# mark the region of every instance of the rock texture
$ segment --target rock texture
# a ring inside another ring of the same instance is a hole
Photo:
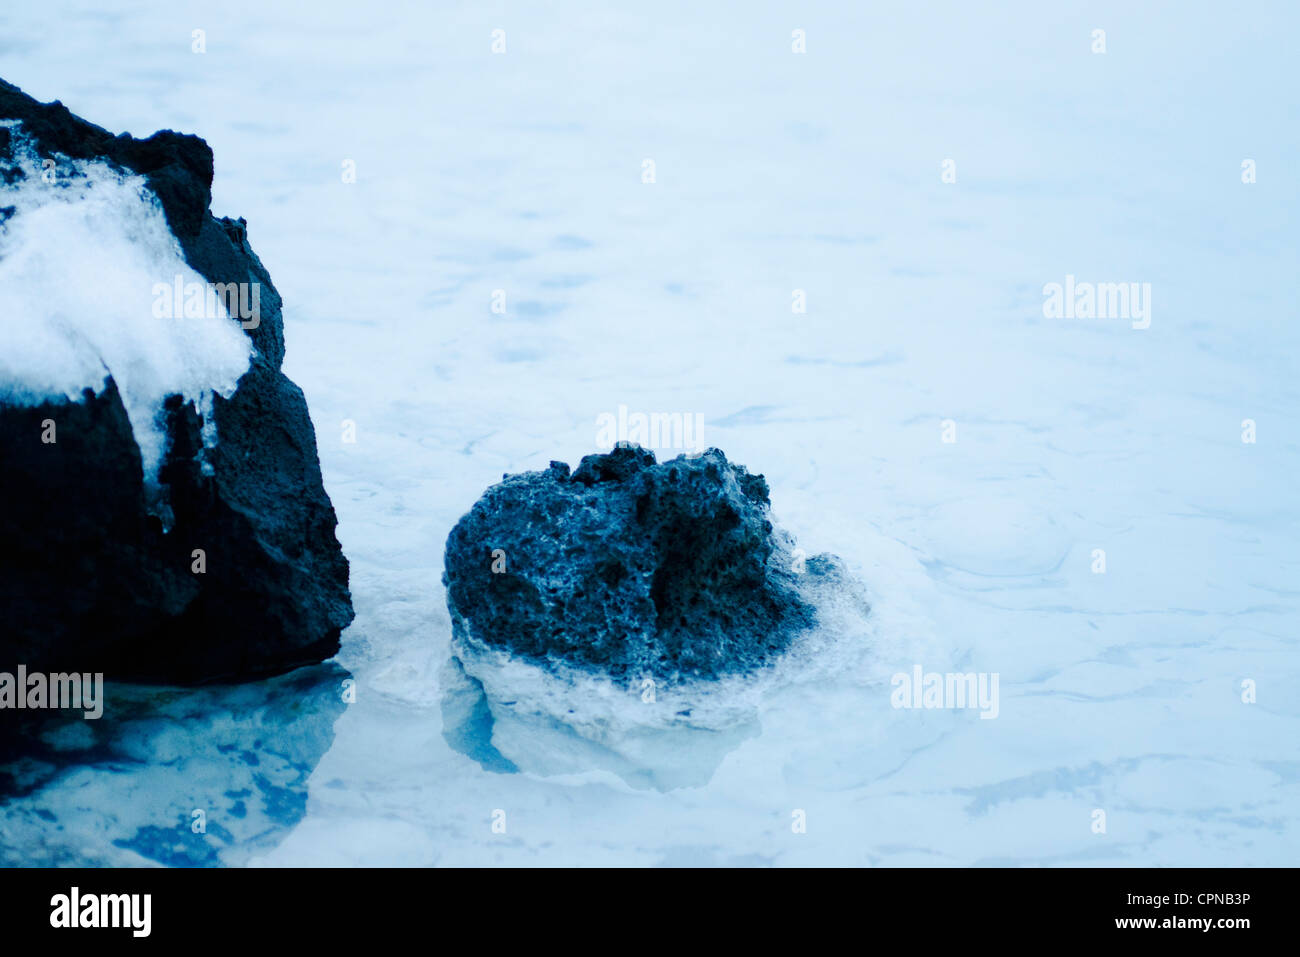
[[[573,473],[565,463],[552,463],[549,470],[510,476],[489,489],[449,534],[444,579],[456,639],[472,646],[503,649],[541,664],[560,662],[601,670],[625,682],[651,675],[659,679],[713,678],[760,668],[784,651],[796,636],[817,623],[816,609],[807,597],[815,581],[825,585],[841,573],[830,555],[799,561],[789,539],[769,520],[769,493],[765,479],[729,462],[718,449],[657,464],[653,453],[632,445],[585,457]]]
[[[101,160],[146,177],[189,264],[210,283],[261,283],[260,323],[247,331],[257,352],[231,399],[215,399],[216,446],[199,461],[201,417],[193,405],[174,397],[167,410],[169,448],[160,476],[173,522],[167,531],[146,497],[141,456],[114,383],[79,402],[56,401],[37,407],[0,407],[0,670],[103,671],[108,677],[182,683],[251,677],[322,660],[337,653],[340,631],[352,620],[347,564],[335,535],[336,515],[323,488],[312,425],[302,391],[280,371],[284,348],[280,301],[269,275],[249,245],[244,220],[216,219],[209,211],[214,156],[200,138],[164,130],[144,139],[112,134],[75,116],[59,103],[41,104],[0,80],[0,119],[15,120],[42,157]],[[0,178],[10,182],[24,172],[7,161],[12,133],[0,129]],[[57,422],[57,444],[40,442],[44,419]],[[198,547],[206,553],[206,573],[193,574],[191,554]]]

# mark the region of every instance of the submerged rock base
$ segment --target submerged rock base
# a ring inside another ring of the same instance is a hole
[[[715,450],[660,463],[647,451],[631,446],[584,458],[576,470],[556,462],[546,471],[509,476],[488,490],[453,530],[448,540],[444,576],[453,628],[453,655],[442,674],[444,738],[490,771],[559,775],[612,773],[633,787],[664,790],[706,784],[727,753],[758,732],[760,707],[767,694],[806,668],[784,666],[799,644],[801,660],[816,660],[819,643],[859,639],[869,607],[861,587],[829,554],[807,558],[770,519],[767,483]],[[800,643],[815,628],[818,643]]]

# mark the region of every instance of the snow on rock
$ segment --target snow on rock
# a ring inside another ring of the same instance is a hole
[[[72,161],[61,170],[45,166],[15,121],[10,126],[9,185],[0,185],[0,205],[10,211],[0,238],[0,346],[0,397],[11,403],[36,404],[52,399],[79,400],[84,389],[101,392],[110,374],[118,386],[142,454],[146,477],[155,482],[165,445],[164,401],[173,394],[205,404],[214,392],[228,398],[250,363],[251,344],[216,296],[212,315],[158,317],[154,312],[171,311],[175,283],[192,289],[206,281],[187,263],[156,198],[140,176],[127,174],[101,161]]]

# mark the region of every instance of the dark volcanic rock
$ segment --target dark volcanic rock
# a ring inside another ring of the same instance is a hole
[[[202,418],[193,405],[173,396],[167,407],[167,451],[160,478],[171,522],[166,530],[146,492],[141,455],[113,380],[98,396],[88,391],[81,402],[54,401],[38,407],[0,407],[0,671],[100,671],[110,677],[187,683],[274,673],[335,655],[341,630],[352,620],[347,564],[335,535],[336,516],[323,487],[312,426],[302,391],[279,370],[285,352],[279,295],[247,240],[244,220],[216,219],[208,210],[214,158],[204,140],[164,130],[142,140],[110,133],[76,117],[59,103],[41,104],[0,80],[0,119],[21,121],[17,130],[42,157],[99,160],[143,176],[158,198],[188,263],[210,283],[261,283],[260,323],[247,331],[257,351],[231,399],[215,398],[216,447],[200,454]],[[21,178],[22,170],[8,164],[13,135],[0,129],[0,177]],[[41,443],[43,419],[57,422],[57,444]],[[206,574],[191,572],[192,549],[206,552]]]
[[[653,453],[632,445],[584,458],[572,475],[564,463],[553,463],[547,471],[517,474],[490,488],[452,530],[447,543],[444,579],[454,631],[458,641],[507,650],[540,663],[556,661],[601,669],[617,679],[714,677],[753,670],[776,658],[798,634],[816,624],[816,611],[807,598],[809,581],[829,582],[841,572],[830,555],[799,561],[787,536],[772,526],[766,480],[728,462],[718,449],[657,464]]]

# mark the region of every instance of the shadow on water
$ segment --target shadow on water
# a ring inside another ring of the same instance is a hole
[[[249,683],[188,688],[105,685],[103,717],[89,721],[78,712],[0,712],[0,798],[0,866],[240,865],[276,846],[302,818],[307,806],[307,779],[333,741],[335,722],[345,708],[342,685],[350,674],[336,664],[328,663]]]
[[[494,773],[516,773],[519,769],[516,764],[501,754],[492,742],[494,719],[481,682],[467,675],[459,660],[453,656],[444,665],[441,680],[443,691],[441,705],[444,739],[451,748],[475,760],[486,771]]]

